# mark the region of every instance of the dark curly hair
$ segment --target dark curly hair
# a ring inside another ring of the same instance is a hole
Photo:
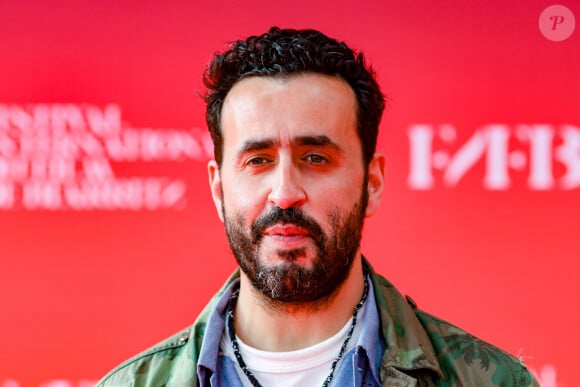
[[[222,107],[226,96],[235,83],[249,76],[287,76],[293,74],[308,72],[340,76],[352,87],[357,99],[357,131],[363,146],[363,154],[365,165],[369,163],[375,152],[379,125],[385,104],[385,99],[375,78],[375,74],[371,67],[366,65],[363,54],[355,52],[344,43],[331,38],[316,30],[305,30],[283,29],[272,27],[267,33],[231,43],[227,51],[215,54],[213,59],[205,70],[203,81],[208,90],[205,97],[206,105],[206,120],[214,145],[214,158],[221,166],[223,147],[223,137],[220,126]]]

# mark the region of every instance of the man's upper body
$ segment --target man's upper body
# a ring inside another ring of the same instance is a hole
[[[363,260],[360,248],[364,219],[377,211],[384,187],[384,155],[376,151],[378,128],[384,107],[384,97],[372,71],[361,56],[345,45],[315,30],[284,30],[273,28],[265,34],[234,42],[225,53],[215,55],[203,79],[208,88],[206,118],[214,146],[214,159],[208,163],[210,189],[219,218],[223,222],[230,247],[240,268],[239,278],[222,290],[203,312],[189,333],[183,332],[117,369],[102,382],[107,386],[223,385],[280,386],[292,385],[485,386],[529,386],[534,382],[519,361],[450,325],[409,307],[402,297]]]
[[[362,333],[354,347],[345,356],[337,371],[334,386],[485,386],[539,386],[525,367],[518,359],[448,323],[419,310],[411,300],[405,298],[385,279],[374,272],[370,265],[366,265],[372,291],[368,299],[369,307],[361,317],[365,322]],[[144,386],[197,386],[208,387],[245,385],[241,375],[234,370],[235,361],[224,348],[220,348],[221,334],[225,324],[225,312],[227,300],[239,282],[239,273],[236,272],[206,307],[192,326],[169,338],[120,365],[102,380],[98,387]]]

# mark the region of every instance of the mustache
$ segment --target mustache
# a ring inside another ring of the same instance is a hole
[[[266,228],[279,224],[291,224],[306,230],[314,240],[318,246],[323,246],[325,238],[322,228],[320,226],[315,220],[308,216],[300,209],[292,207],[286,209],[282,209],[276,206],[263,215],[256,219],[256,220],[252,226],[251,233],[252,243],[257,244],[263,236],[263,233]]]

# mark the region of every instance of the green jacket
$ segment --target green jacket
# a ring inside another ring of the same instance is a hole
[[[386,343],[386,350],[383,357],[380,374],[383,386],[396,387],[430,386],[449,387],[466,387],[491,386],[514,387],[539,386],[520,360],[496,347],[491,345],[448,323],[417,309],[414,303],[408,301],[384,278],[376,274],[365,260],[366,266],[374,286],[375,296],[380,316],[383,336]],[[240,276],[237,270],[199,315],[193,326],[178,333],[155,346],[118,366],[98,383],[97,387],[174,387],[197,386],[197,363],[207,321],[217,301],[232,280]]]

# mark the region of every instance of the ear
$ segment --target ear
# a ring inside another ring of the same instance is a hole
[[[369,164],[367,189],[368,193],[368,203],[365,215],[366,217],[373,215],[378,209],[382,196],[384,185],[384,174],[385,158],[382,153],[378,152],[373,157],[373,158]]]
[[[219,167],[215,160],[208,161],[208,171],[209,183],[213,201],[217,211],[219,219],[224,223],[223,204],[223,192],[222,188],[221,177]]]

